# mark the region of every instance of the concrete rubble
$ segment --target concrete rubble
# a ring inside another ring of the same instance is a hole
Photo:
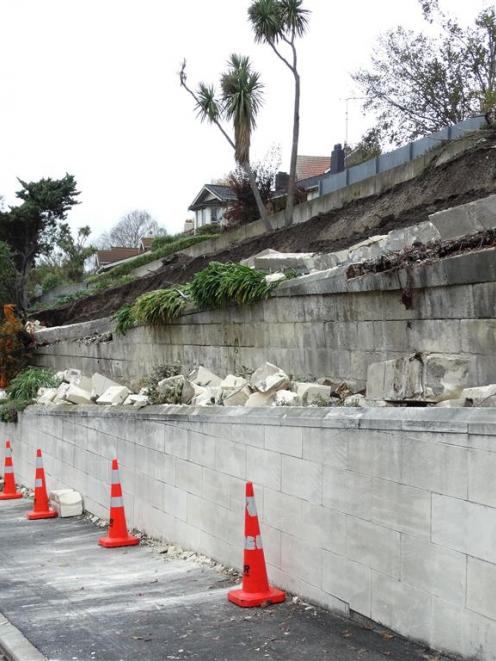
[[[58,490],[54,490],[49,492],[49,501],[50,505],[58,514],[62,518],[80,516],[83,512],[83,500],[80,493],[72,489],[62,489]]]

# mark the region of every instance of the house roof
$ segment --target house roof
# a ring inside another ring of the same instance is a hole
[[[237,198],[234,192],[229,186],[214,184],[205,184],[193,201],[188,210],[195,210],[206,205],[202,203],[202,198],[209,194],[213,195],[219,202],[224,203]]]
[[[330,169],[331,160],[330,156],[317,156],[297,155],[296,176],[297,180],[305,179],[316,176],[321,175]]]
[[[112,247],[111,249],[105,250],[101,250],[96,253],[97,260],[100,266],[116,262],[132,257],[139,255],[142,251],[138,248],[118,247]]]

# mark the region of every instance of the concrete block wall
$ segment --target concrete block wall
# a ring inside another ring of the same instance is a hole
[[[33,486],[35,448],[43,448],[49,487],[74,487],[83,493],[87,510],[108,517],[110,459],[119,456],[128,523],[155,537],[167,539],[239,568],[242,564],[244,493],[245,479],[254,481],[267,562],[272,583],[346,615],[350,609],[437,649],[483,661],[496,660],[496,483],[496,420],[488,409],[375,409],[371,410],[281,409],[194,409],[183,407],[160,407],[143,413],[92,408],[52,412],[32,406],[21,415],[18,425],[1,425],[0,433],[13,439],[15,468],[19,482]]]
[[[406,284],[406,274],[397,272],[371,275],[347,281],[342,273],[320,272],[282,284],[268,301],[255,305],[186,314],[169,326],[158,328],[141,327],[102,343],[77,340],[77,326],[43,331],[36,337],[47,344],[39,347],[35,360],[37,364],[58,370],[75,367],[88,374],[98,370],[118,380],[137,381],[150,373],[156,365],[178,362],[191,368],[200,362],[221,375],[254,369],[267,360],[275,363],[297,378],[326,377],[357,381],[364,385],[369,364],[419,351],[466,355],[471,361],[470,385],[485,385],[496,382],[496,249],[457,256],[431,264],[424,263],[410,269],[410,280],[413,291],[413,305],[407,310],[401,300],[401,286]],[[89,324],[81,324],[80,337],[91,333]],[[101,324],[100,332],[111,327],[105,319]]]

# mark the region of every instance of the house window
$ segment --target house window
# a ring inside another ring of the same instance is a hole
[[[211,207],[210,211],[211,221],[213,223],[219,222],[218,221],[218,208],[216,207]]]

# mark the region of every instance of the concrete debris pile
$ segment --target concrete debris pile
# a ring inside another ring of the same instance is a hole
[[[366,394],[366,401],[390,405],[398,404],[433,405],[440,407],[496,407],[496,384],[474,387],[469,387],[470,371],[470,360],[458,355],[427,353],[416,353],[409,356],[372,364],[368,367]]]
[[[199,366],[187,375],[178,374],[158,380],[152,396],[151,388],[145,387],[135,394],[126,386],[117,383],[100,374],[96,373],[90,378],[83,375],[79,369],[69,369],[56,374],[61,382],[57,388],[39,388],[36,403],[46,405],[86,405],[131,406],[138,408],[153,404],[179,404],[195,406],[210,406],[214,405],[255,407],[266,406],[317,406],[356,405],[349,402],[350,397],[363,397],[356,384],[324,379],[314,383],[294,381],[281,368],[267,361],[252,373],[249,379],[231,374],[222,378],[203,366]]]

